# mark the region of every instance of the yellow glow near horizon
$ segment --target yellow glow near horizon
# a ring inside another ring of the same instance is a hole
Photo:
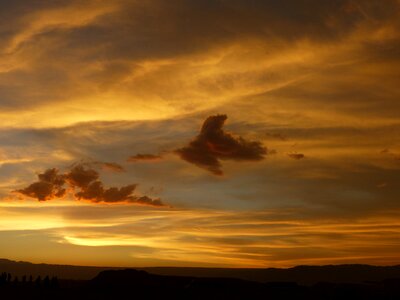
[[[151,238],[136,238],[128,236],[124,237],[118,236],[120,237],[82,237],[64,236],[63,238],[67,242],[74,245],[94,247],[113,246],[138,246],[157,247],[160,245]]]

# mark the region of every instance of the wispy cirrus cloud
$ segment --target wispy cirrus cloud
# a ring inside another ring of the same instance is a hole
[[[25,125],[22,119],[29,117],[35,127],[66,126],[81,121],[166,118],[213,109],[242,97],[249,97],[278,90],[281,99],[294,94],[299,97],[309,92],[309,85],[329,88],[329,93],[342,93],[343,99],[351,98],[362,106],[353,93],[369,85],[368,75],[336,70],[342,75],[361,78],[356,85],[335,88],[330,85],[314,83],[331,78],[333,68],[355,64],[361,69],[376,60],[378,64],[370,65],[369,72],[382,73],[385,62],[396,62],[395,50],[398,37],[398,1],[376,1],[338,0],[327,3],[316,1],[292,1],[287,4],[278,4],[274,1],[253,1],[251,6],[245,1],[211,1],[200,3],[196,1],[171,1],[167,4],[159,0],[144,3],[121,1],[108,2],[91,0],[84,3],[77,1],[46,1],[33,5],[16,1],[0,4],[1,17],[0,68],[1,105],[5,124],[20,127]],[[381,98],[396,105],[391,96],[382,91],[394,88],[393,80],[384,80],[385,89],[375,86]],[[381,102],[369,99],[377,107]],[[65,111],[65,105],[77,108]],[[170,24],[165,29],[161,24]],[[363,93],[368,98],[372,93]],[[191,18],[181,18],[182,14]],[[307,9],[313,7],[312,13]]]
[[[25,245],[14,249],[14,257],[24,257],[28,244],[33,250],[47,245],[48,252],[32,251],[31,259],[37,262],[46,260],[46,256],[65,255],[68,263],[85,262],[95,265],[101,262],[107,262],[115,266],[145,266],[152,262],[160,266],[267,267],[290,267],[298,264],[361,263],[387,264],[399,258],[398,252],[400,245],[396,238],[400,231],[398,221],[399,211],[383,212],[380,216],[368,215],[336,218],[310,214],[306,209],[262,210],[255,212],[183,209],[155,209],[151,207],[88,205],[79,202],[72,206],[58,206],[56,211],[53,202],[47,202],[41,207],[24,207],[20,201],[16,207],[1,205],[0,238],[8,240],[0,250],[2,257],[17,245]]]

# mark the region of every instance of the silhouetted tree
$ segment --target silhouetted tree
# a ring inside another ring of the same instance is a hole
[[[35,285],[38,286],[42,285],[41,284],[41,276],[39,275],[35,281]]]
[[[58,288],[58,278],[55,276],[54,275],[51,279],[51,280],[50,284],[51,288],[55,289]]]
[[[49,276],[46,276],[43,281],[43,285],[45,288],[49,288],[50,286],[50,280]]]
[[[33,281],[33,276],[31,274],[29,278],[29,283],[32,283]]]
[[[18,275],[17,277],[16,275],[13,281],[14,285],[15,284],[19,283]]]
[[[25,285],[27,277],[25,274],[22,278],[22,281]]]
[[[10,273],[8,273],[7,276],[7,282],[11,282],[11,279],[12,277]]]
[[[0,277],[0,284],[5,284],[7,281],[7,273],[3,272]]]

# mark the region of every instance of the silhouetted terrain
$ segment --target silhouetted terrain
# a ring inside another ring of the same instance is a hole
[[[146,272],[162,275],[189,276],[206,277],[215,277],[238,278],[246,280],[261,282],[275,282],[279,281],[288,282],[295,282],[302,285],[311,285],[323,281],[338,283],[362,283],[366,281],[381,281],[390,278],[400,278],[400,265],[394,266],[348,265],[328,265],[324,266],[298,266],[286,269],[270,268],[265,269],[211,268],[178,268],[170,267],[148,268],[143,268]]]
[[[394,266],[347,265],[327,265],[325,266],[298,266],[286,269],[272,268],[261,269],[247,268],[210,268],[188,267],[158,267],[134,268],[138,270],[143,270],[151,274],[177,276],[199,277],[234,278],[260,282],[274,282],[278,281],[291,282],[295,282],[302,285],[309,285],[324,281],[338,283],[362,283],[366,281],[381,281],[390,278],[400,278],[400,265]],[[45,264],[35,264],[27,262],[17,262],[5,259],[0,259],[0,272],[8,272],[18,276],[28,275],[39,276],[55,276],[62,279],[85,280],[89,280],[93,278],[102,271],[109,270],[127,269],[126,268],[110,267],[95,267]]]
[[[303,266],[287,269],[222,269],[200,268],[146,268],[156,272],[150,273],[142,270],[129,269],[107,270],[100,270],[105,268],[60,266],[24,263],[18,263],[5,260],[0,260],[0,299],[157,299],[288,299],[400,299],[400,267],[380,267],[361,265],[319,266]],[[101,271],[90,280],[64,279],[71,275],[88,276],[97,270]],[[12,267],[20,273],[26,265],[25,275],[9,272]],[[157,272],[174,273],[180,273],[180,276],[153,274]],[[47,275],[31,275],[30,271],[42,272],[49,271]],[[252,276],[258,280],[243,280],[243,278]],[[58,276],[55,272],[60,272],[66,276]],[[195,274],[195,276],[182,274]]]
[[[31,275],[35,277],[40,276],[57,276],[58,278],[80,280],[88,280],[93,278],[100,272],[106,270],[124,269],[125,268],[107,267],[94,267],[80,266],[62,265],[40,264],[35,264],[27,262],[17,262],[5,259],[0,259],[0,273],[3,272],[11,273],[20,277],[26,275]]]

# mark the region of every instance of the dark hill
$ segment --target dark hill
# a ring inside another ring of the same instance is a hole
[[[316,299],[375,299],[379,300],[400,299],[400,277],[377,280],[362,282],[361,278],[351,278],[351,282],[344,282],[351,276],[360,276],[364,278],[372,278],[375,270],[380,270],[375,274],[375,278],[388,275],[395,275],[396,267],[376,267],[355,265],[341,266],[310,267],[304,266],[285,270],[277,269],[268,269],[262,270],[270,272],[282,271],[286,277],[276,276],[264,283],[236,278],[218,277],[174,276],[152,274],[142,270],[129,269],[111,270],[102,271],[91,280],[69,280],[46,277],[29,279],[25,277],[17,279],[14,274],[0,273],[0,299],[73,299],[77,300],[82,299],[150,299],[205,299],[209,300],[238,299],[282,299],[305,299],[309,300]],[[295,276],[310,276],[301,280],[309,281],[319,274],[321,276],[317,283],[304,285],[291,281],[282,281],[281,278],[298,278]],[[2,260],[1,264],[9,266],[14,264],[21,265],[37,266],[29,263],[16,263]],[[227,271],[240,271],[237,269],[218,269],[219,273],[223,270]],[[203,271],[215,269],[195,269],[190,269]],[[353,273],[344,275],[344,271]],[[326,282],[327,277],[333,279]],[[340,284],[334,281],[343,281]],[[36,265],[42,267],[47,265]],[[269,279],[273,277],[263,277]]]
[[[48,275],[51,276],[56,276],[59,278],[67,279],[84,280],[88,280],[93,278],[100,272],[105,270],[118,269],[122,269],[124,268],[106,267],[96,267],[78,266],[64,265],[42,264],[35,264],[28,262],[18,262],[5,259],[0,259],[0,273],[3,272],[11,273],[15,276],[20,277],[26,275],[31,275],[34,277],[41,276],[43,277]]]
[[[119,298],[134,291],[135,297],[139,298],[158,299],[167,297],[169,299],[259,299],[259,297],[265,298],[267,296],[278,295],[283,296],[288,295],[292,296],[305,294],[307,288],[300,287],[295,284],[287,284],[269,285],[261,283],[232,278],[212,278],[173,276],[156,275],[148,273],[142,270],[126,269],[127,270],[104,271],[89,282],[89,290],[94,291],[106,297],[115,297]]]
[[[101,295],[108,299],[114,298],[118,299],[130,294],[139,299],[205,299],[209,300],[214,299],[277,299],[281,300],[288,299],[373,299],[381,300],[388,299],[400,299],[400,279],[394,279],[361,283],[343,283],[321,282],[308,286],[299,285],[293,282],[275,282],[263,283],[231,278],[221,278],[155,275],[140,270],[126,269],[128,270],[103,271],[90,282],[86,290],[88,295]]]
[[[400,278],[400,266],[342,265],[329,265],[325,266],[301,266],[285,269],[272,268],[262,269],[215,268],[156,267],[142,268],[136,268],[152,274],[170,276],[197,277],[220,278],[236,278],[250,281],[263,282],[295,282],[302,285],[311,285],[319,282],[346,283],[360,283],[368,281],[380,281],[392,278]],[[15,276],[32,275],[35,277],[39,275],[43,277],[47,275],[65,279],[85,280],[89,280],[93,278],[102,271],[109,270],[121,270],[125,268],[101,267],[92,267],[61,265],[39,264],[34,264],[26,262],[17,262],[0,258],[0,272],[6,272],[14,274]]]
[[[275,282],[279,281],[288,282],[296,282],[303,285],[309,285],[324,281],[338,283],[344,282],[351,283],[361,283],[367,281],[379,281],[390,278],[400,278],[400,265],[394,266],[387,266],[353,265],[350,264],[346,265],[307,266],[298,266],[286,269],[272,268],[263,269],[207,268],[176,268],[170,267],[146,268],[142,269],[154,274],[182,276],[215,277],[229,277],[261,282]]]

